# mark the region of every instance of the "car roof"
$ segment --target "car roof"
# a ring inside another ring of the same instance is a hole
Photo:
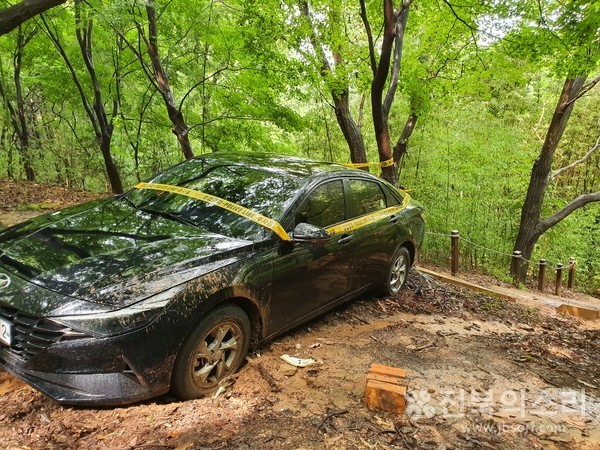
[[[281,170],[302,178],[308,178],[319,174],[339,172],[344,173],[359,172],[354,169],[336,163],[313,160],[290,155],[271,153],[249,152],[220,151],[195,157],[194,159],[203,160],[210,164],[229,164],[272,168]]]

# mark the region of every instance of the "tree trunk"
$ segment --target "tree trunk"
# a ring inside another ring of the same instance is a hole
[[[12,102],[4,85],[4,80],[0,79],[0,95],[9,113],[10,121],[18,140],[18,151],[25,175],[28,181],[35,181],[35,173],[32,164],[32,160],[30,152],[30,136],[24,98],[23,97],[21,81],[21,68],[24,49],[26,45],[34,35],[35,31],[31,33],[26,38],[21,27],[18,27],[17,41],[13,58],[13,84],[15,89],[16,105]]]
[[[4,147],[7,149],[7,172],[6,174],[9,179],[13,179],[12,162],[12,148],[9,142],[7,145],[9,130],[8,126],[3,125],[1,130],[0,137],[0,149]]]
[[[380,51],[379,63],[374,73],[374,77],[371,84],[371,99],[375,136],[378,148],[379,158],[381,162],[387,161],[393,157],[387,117],[384,111],[383,98],[383,94],[390,69],[391,56],[395,37],[396,17],[391,0],[385,0],[383,8],[384,10],[384,19],[383,38]],[[397,184],[396,173],[393,165],[382,167],[382,178],[395,185]]]
[[[92,40],[93,22],[91,18],[87,17],[81,18],[81,4],[83,0],[75,0],[75,16],[77,25],[76,32],[77,39],[86,68],[92,82],[94,96],[93,107],[94,114],[90,118],[95,124],[96,137],[105,163],[105,166],[112,190],[114,194],[119,194],[123,192],[123,188],[119,172],[112,158],[110,148],[114,126],[113,121],[118,111],[118,102],[113,101],[112,119],[108,117],[102,96],[102,92],[95,68],[93,58],[93,47]]]
[[[515,242],[514,249],[520,251],[525,259],[530,259],[538,239],[546,230],[541,225],[541,215],[542,207],[551,172],[554,155],[569,119],[575,101],[585,82],[585,77],[568,77],[565,82],[545,138],[540,154],[533,165],[530,181],[522,211],[518,234]]]
[[[390,136],[388,121],[389,113],[395,97],[400,71],[402,56],[403,39],[408,17],[409,10],[412,0],[403,0],[398,12],[394,11],[392,0],[383,0],[383,6],[384,24],[382,32],[383,37],[379,51],[379,61],[377,62],[375,45],[370,25],[368,20],[365,0],[360,0],[361,12],[360,14],[366,29],[369,45],[370,58],[373,75],[371,86],[371,98],[373,122],[380,162],[383,163],[391,160],[392,164],[382,166],[381,176],[392,184],[397,186],[397,173]],[[390,78],[386,93],[384,98],[384,91],[388,82],[388,78]],[[392,66],[392,55],[394,58]]]
[[[16,112],[19,125],[18,133],[20,146],[20,155],[27,181],[33,182],[36,178],[32,163],[32,159],[30,149],[30,134],[26,115],[25,102],[23,97],[21,81],[21,71],[22,59],[24,48],[28,40],[26,40],[21,27],[19,27],[18,32],[16,52],[13,59],[14,65],[14,82],[16,94],[17,106]]]
[[[82,11],[83,0],[75,0],[75,14],[76,36],[82,57],[93,87],[93,101],[91,105],[75,70],[59,40],[58,35],[54,34],[52,30],[42,16],[42,20],[49,36],[65,62],[80,95],[85,110],[91,123],[104,160],[107,173],[113,193],[118,194],[124,192],[118,169],[114,163],[111,155],[110,148],[114,126],[113,121],[118,111],[118,103],[113,100],[113,109],[111,119],[107,115],[103,100],[101,86],[95,69],[93,57],[93,20]]]
[[[342,131],[349,148],[352,163],[366,163],[367,161],[363,137],[360,128],[354,120],[351,114],[349,106],[349,98],[348,91],[344,90],[340,96],[332,92],[334,103],[335,113],[337,121]]]
[[[155,4],[153,0],[148,0],[146,7],[148,22],[148,38],[145,40],[154,71],[156,83],[166,105],[169,118],[172,124],[172,131],[176,136],[180,145],[185,158],[189,160],[194,157],[194,154],[189,141],[189,128],[186,123],[180,108],[177,104],[169,84],[168,76],[163,67],[157,43],[157,30]]]
[[[110,133],[103,133],[99,139],[99,144],[104,160],[108,178],[113,192],[115,194],[119,194],[123,192],[123,188],[118,168],[114,162],[111,152],[111,148],[112,132]]]
[[[399,177],[400,167],[400,162],[402,158],[406,155],[408,147],[408,140],[411,136],[417,123],[418,117],[416,113],[411,112],[408,117],[402,133],[393,149],[393,157],[396,168],[397,178]]]
[[[349,105],[349,84],[347,79],[337,80],[343,82],[343,89],[335,88],[331,90],[331,95],[334,102],[334,109],[337,121],[349,148],[352,163],[366,163],[367,161],[365,148],[361,128],[354,120]],[[330,63],[329,58],[319,40],[319,36],[315,29],[312,19],[313,19],[307,1],[302,1],[302,11],[313,31],[310,36],[311,43],[316,53],[318,54],[322,64],[321,74],[324,79],[329,75],[334,76],[335,69],[342,63],[341,46],[335,49],[333,54],[334,68]],[[340,20],[335,10],[335,20]],[[364,170],[369,170],[367,165]]]

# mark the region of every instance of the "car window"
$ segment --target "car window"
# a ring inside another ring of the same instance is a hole
[[[271,218],[277,220],[285,209],[303,182],[302,178],[280,168],[259,166],[228,164],[208,164],[197,158],[161,173],[150,181],[157,183],[170,184],[204,192],[233,202]],[[264,230],[261,226],[249,221],[241,216],[218,207],[183,195],[147,190],[134,190],[128,194],[128,199],[139,208],[158,211],[168,214],[172,214],[192,222],[202,229],[211,232],[231,236],[251,239]]]
[[[390,188],[385,188],[384,186],[385,195],[387,202],[387,207],[396,206],[400,205],[400,202],[396,196],[391,192],[390,193]],[[401,192],[396,191],[398,196],[399,195],[402,199],[404,196]]]
[[[352,217],[360,216],[384,209],[387,207],[386,197],[378,183],[364,180],[353,179],[349,181],[350,191],[350,196],[352,203]]]
[[[341,222],[345,221],[345,202],[342,180],[337,180],[322,184],[315,188],[302,203],[295,216],[295,223],[308,223],[323,228]]]

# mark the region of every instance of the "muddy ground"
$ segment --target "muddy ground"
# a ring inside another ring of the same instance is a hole
[[[240,371],[236,383],[218,397],[180,402],[168,395],[142,404],[113,408],[64,408],[7,374],[0,371],[0,448],[65,449],[324,449],[385,449],[390,448],[455,449],[595,449],[600,448],[600,324],[557,315],[553,308],[522,306],[447,285],[413,271],[406,290],[392,298],[363,297],[260,348]],[[363,404],[365,376],[372,362],[408,369],[407,412],[402,415],[368,409]],[[317,360],[316,364],[301,369],[290,366],[279,358],[284,354]],[[0,221],[8,221],[6,214],[6,207]]]
[[[286,449],[486,448],[519,449],[525,448],[596,449],[600,447],[600,339],[600,326],[569,317],[557,317],[552,309],[532,309],[428,280],[413,272],[408,289],[392,298],[364,297],[260,348],[242,369],[235,385],[218,397],[182,402],[168,396],[134,406],[102,409],[62,407],[5,373],[0,374],[0,440],[4,448],[167,449],[235,448]],[[408,369],[409,382],[407,415],[368,410],[363,403],[365,376],[372,362]],[[315,359],[318,363],[299,370],[280,360],[283,354]]]

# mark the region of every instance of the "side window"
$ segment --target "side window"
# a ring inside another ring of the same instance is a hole
[[[352,203],[352,217],[360,216],[384,209],[387,207],[386,197],[378,183],[369,181],[355,179],[349,181],[350,189],[350,195]]]
[[[308,198],[303,201],[295,216],[295,223],[308,223],[323,228],[341,222],[345,221],[345,204],[343,186],[342,181],[336,181],[328,182],[317,187],[309,194]]]
[[[385,194],[387,201],[387,206],[389,207],[396,206],[400,205],[400,201],[397,198],[393,193],[391,193],[389,188],[387,189],[384,188]],[[399,195],[403,198],[405,198],[403,194],[399,193]]]

